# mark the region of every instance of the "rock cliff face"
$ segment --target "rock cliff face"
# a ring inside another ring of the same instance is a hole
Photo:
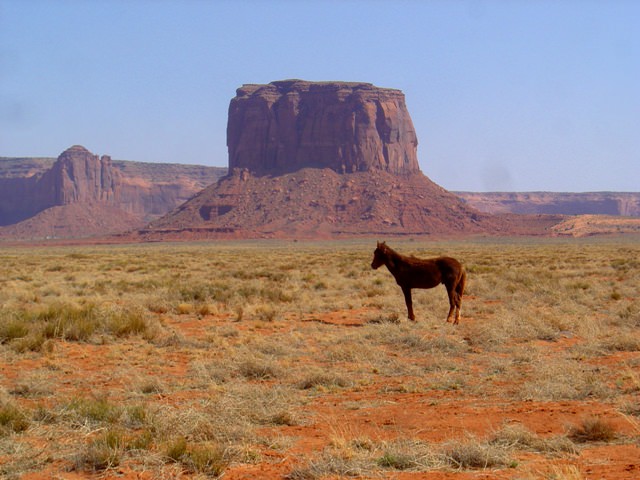
[[[204,188],[214,183],[227,173],[227,168],[192,165],[113,161],[113,165],[122,175],[122,182],[119,207],[128,212],[139,216],[147,222],[162,216],[186,201]]]
[[[105,154],[101,157],[94,155],[82,146],[76,145],[63,152],[50,170],[44,174],[39,183],[39,189],[44,196],[43,200],[49,205],[63,205],[75,203],[94,202],[112,205],[119,203],[122,183],[122,176],[120,172],[113,168],[111,158]]]
[[[255,174],[291,172],[306,167],[331,169],[339,173],[349,173],[367,171],[384,171],[395,174],[412,174],[420,171],[416,156],[417,137],[405,103],[404,95],[400,90],[376,87],[368,83],[328,82],[310,82],[298,80],[275,81],[267,85],[245,85],[237,90],[237,95],[230,102],[227,135],[230,169],[245,168]]]

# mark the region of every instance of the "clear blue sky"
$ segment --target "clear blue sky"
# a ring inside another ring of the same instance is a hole
[[[226,128],[228,104],[240,85],[286,79],[362,81],[403,90],[418,136],[421,171],[445,188],[455,190],[640,191],[640,1],[630,0],[492,0],[481,1],[377,0],[264,0],[260,1],[148,0],[0,0],[0,156],[57,156],[71,145],[80,144],[97,154],[138,161],[227,165]]]

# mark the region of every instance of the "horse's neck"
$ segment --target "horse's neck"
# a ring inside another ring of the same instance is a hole
[[[404,258],[398,253],[391,249],[389,249],[385,264],[390,271],[393,272],[399,269],[404,262]]]

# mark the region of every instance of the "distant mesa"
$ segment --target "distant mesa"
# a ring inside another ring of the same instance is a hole
[[[113,205],[118,201],[122,183],[121,173],[113,169],[110,157],[106,156],[100,157],[92,154],[82,146],[76,145],[64,151],[55,162],[48,164],[44,162],[32,163],[29,170],[16,174],[9,168],[2,168],[9,161],[4,160],[0,165],[0,225],[9,225],[23,221],[50,207],[86,202],[96,202]]]
[[[469,192],[454,192],[472,207],[485,213],[498,214],[512,213],[529,215],[533,214],[570,215],[602,215],[636,217],[640,216],[640,193],[635,192],[583,192],[579,193],[557,192],[485,192],[481,193]]]
[[[66,150],[56,159],[22,159],[0,158],[0,238],[34,239],[50,237],[63,238],[102,235],[140,227],[149,221],[166,213],[224,174],[227,170],[207,167],[114,161],[107,155],[99,156],[93,154],[83,146],[75,145]]]
[[[417,159],[417,136],[405,103],[405,96],[400,90],[376,87],[369,83],[341,82],[312,82],[300,80],[283,80],[263,85],[247,84],[237,89],[236,96],[230,102],[227,133],[230,169],[245,168],[257,175],[293,172],[302,168],[329,168],[339,173],[348,173],[370,171],[383,171],[395,174],[413,174],[420,171]]]

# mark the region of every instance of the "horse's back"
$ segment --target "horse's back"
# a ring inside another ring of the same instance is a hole
[[[459,261],[452,257],[443,256],[435,259],[435,261],[442,270],[444,268],[452,270],[462,270],[462,265]]]
[[[442,274],[443,279],[448,278],[457,281],[461,275],[464,270],[464,268],[460,262],[454,258],[450,257],[442,256],[444,257],[439,257],[434,260],[440,270]]]

